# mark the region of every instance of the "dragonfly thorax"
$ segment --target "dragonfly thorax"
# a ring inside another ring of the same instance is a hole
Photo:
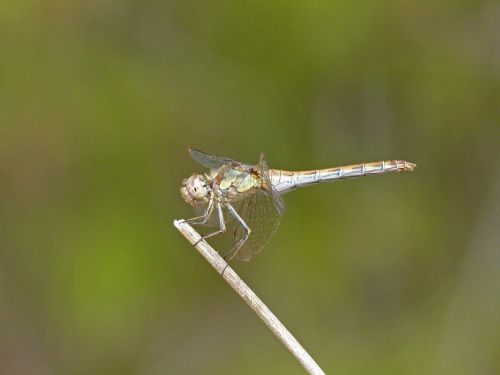
[[[194,207],[201,207],[205,206],[208,202],[210,197],[210,185],[204,175],[197,174],[193,174],[188,178],[183,180],[182,185],[180,191],[183,198],[186,202]]]

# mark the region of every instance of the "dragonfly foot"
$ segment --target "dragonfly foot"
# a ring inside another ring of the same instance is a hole
[[[223,276],[223,275],[225,271],[229,266],[229,264],[226,264],[220,275]]]

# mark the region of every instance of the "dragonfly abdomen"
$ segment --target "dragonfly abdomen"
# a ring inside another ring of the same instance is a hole
[[[340,179],[358,177],[374,174],[380,174],[394,172],[412,171],[416,165],[406,161],[394,160],[384,161],[358,164],[324,169],[302,171],[290,171],[271,169],[269,172],[270,179],[274,189],[281,193],[283,193],[300,187],[307,186],[321,182],[326,182]]]

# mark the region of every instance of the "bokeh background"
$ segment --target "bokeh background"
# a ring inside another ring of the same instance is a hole
[[[497,1],[254,1],[220,2],[27,0],[1,3],[0,17],[0,374],[302,374],[302,369],[274,337],[173,227],[172,220],[193,215],[178,193],[181,180],[201,168],[186,154],[189,146],[247,162],[256,162],[262,150],[273,168],[308,169],[387,159],[405,159],[419,164],[415,173],[374,177],[311,187],[285,196],[288,208],[280,229],[264,251],[248,263],[234,263],[236,270],[291,330],[328,374],[494,374],[500,372],[500,169],[500,7]],[[230,245],[228,238],[211,241],[221,250]]]

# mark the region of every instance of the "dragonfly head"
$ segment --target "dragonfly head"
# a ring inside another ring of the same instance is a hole
[[[188,178],[183,180],[182,185],[180,191],[183,198],[186,202],[194,207],[203,207],[208,203],[210,195],[210,188],[207,179],[204,175],[197,174],[193,174]]]

